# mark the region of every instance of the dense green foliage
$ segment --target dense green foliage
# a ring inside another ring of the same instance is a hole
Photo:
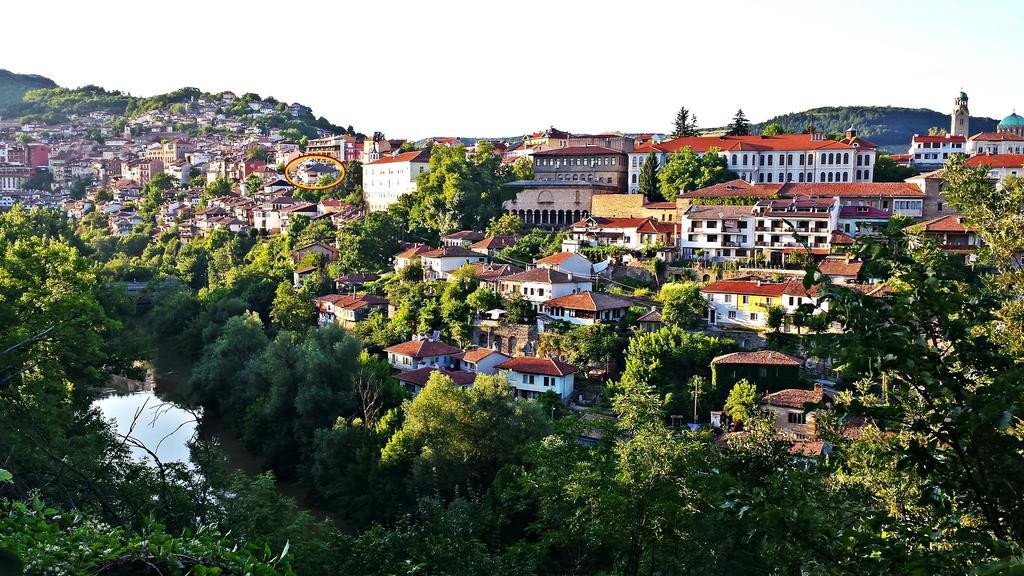
[[[0,115],[7,116],[7,107],[21,103],[25,93],[31,90],[52,88],[56,87],[56,83],[49,79],[38,75],[18,74],[0,68]]]
[[[662,198],[667,201],[674,201],[678,195],[701,188],[735,179],[737,175],[728,169],[726,158],[718,154],[718,149],[712,147],[704,155],[699,155],[690,148],[686,146],[681,152],[669,154],[667,160],[658,172],[657,177]]]
[[[914,134],[926,134],[931,126],[949,126],[949,114],[926,109],[893,107],[889,106],[846,106],[841,107],[823,107],[776,116],[751,127],[754,133],[761,133],[767,125],[778,124],[787,133],[803,133],[812,125],[816,131],[828,134],[837,133],[841,134],[851,127],[857,130],[858,135],[890,151],[905,153]],[[997,120],[985,117],[971,117],[971,132],[995,131]]]

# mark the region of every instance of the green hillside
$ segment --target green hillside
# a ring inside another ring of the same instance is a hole
[[[905,151],[914,133],[925,134],[931,127],[948,128],[950,119],[949,114],[921,108],[905,108],[885,106],[847,106],[843,107],[824,107],[776,116],[753,126],[757,134],[769,123],[778,123],[788,132],[802,132],[812,124],[817,131],[826,133],[843,132],[852,126],[857,130],[859,135],[891,151]],[[971,133],[995,130],[998,120],[986,117],[971,117]]]
[[[4,69],[0,69],[0,115],[5,115],[6,108],[11,105],[21,103],[23,96],[30,90],[45,88],[54,88],[58,85],[48,78],[39,75],[17,74]]]

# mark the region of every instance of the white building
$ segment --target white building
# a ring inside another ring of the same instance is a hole
[[[426,335],[413,335],[411,340],[383,349],[387,354],[388,362],[395,368],[401,370],[413,370],[426,367],[453,369],[456,365],[455,355],[460,354],[462,350],[440,341],[434,336]]]
[[[535,399],[549,391],[554,391],[563,401],[567,401],[572,393],[574,386],[574,375],[578,370],[575,366],[561,361],[544,358],[522,356],[509,360],[497,365],[497,369],[507,371],[510,386],[515,390],[515,396],[522,398]]]
[[[967,153],[967,138],[963,135],[939,136],[920,135],[915,134],[908,152],[911,166],[923,170],[931,170],[941,168],[952,155],[963,155]]]
[[[1008,176],[1021,176],[1024,172],[1024,154],[983,154],[973,156],[966,161],[966,164],[971,167],[984,167],[987,171],[988,176],[994,180],[1001,181]]]
[[[971,156],[982,154],[996,155],[1007,154],[1024,154],[1024,136],[1011,132],[983,132],[970,137],[967,142],[967,154]]]
[[[752,256],[754,245],[754,214],[751,206],[723,205],[695,205],[686,208],[681,217],[679,243],[681,254],[686,259],[700,258],[716,262]]]
[[[424,280],[431,280],[446,279],[451,273],[467,264],[483,263],[487,262],[487,257],[467,248],[459,246],[442,246],[442,247],[424,252],[419,255],[423,270]]]
[[[585,291],[580,293],[563,296],[551,299],[544,303],[542,307],[542,312],[553,320],[566,322],[576,325],[593,325],[603,322],[617,322],[625,317],[633,302],[624,298],[598,292]],[[538,328],[542,333],[545,327],[543,322],[538,318]]]
[[[592,283],[589,277],[580,277],[570,273],[565,273],[545,268],[536,268],[510,275],[500,279],[501,293],[507,297],[517,294],[529,302],[535,311],[540,311],[542,304],[553,298],[592,290]]]
[[[413,151],[382,158],[363,165],[363,186],[366,202],[370,211],[381,211],[386,209],[397,201],[400,196],[415,191],[417,177],[429,170],[429,153],[425,151]]]
[[[653,152],[660,166],[664,165],[670,153],[682,152],[687,147],[700,156],[715,148],[726,161],[728,169],[738,174],[740,179],[753,183],[809,182],[872,182],[876,153],[876,145],[860,137],[851,128],[843,140],[837,141],[825,138],[823,134],[787,134],[771,136],[707,136],[678,138],[657,143],[651,142],[637,146],[629,155],[628,192],[634,193],[638,191],[640,170],[648,155]]]
[[[814,254],[821,255],[829,253],[832,230],[837,230],[839,213],[841,205],[838,198],[819,198],[797,197],[795,198],[759,201],[753,208],[754,220],[754,247],[764,251],[768,257],[781,256],[790,252],[801,252],[809,249]]]
[[[511,357],[499,351],[488,348],[478,347],[453,356],[459,361],[459,369],[463,371],[475,374],[479,374],[492,375],[498,372],[497,366],[502,363],[511,359]]]
[[[574,252],[561,252],[535,261],[536,266],[542,268],[547,268],[566,273],[587,277],[593,273],[593,265],[590,260],[579,254]]]

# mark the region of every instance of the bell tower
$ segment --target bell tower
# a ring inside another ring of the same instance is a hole
[[[959,95],[954,102],[954,110],[951,116],[951,128],[949,132],[949,136],[959,136],[969,137],[969,119],[968,98],[965,92],[961,91]]]

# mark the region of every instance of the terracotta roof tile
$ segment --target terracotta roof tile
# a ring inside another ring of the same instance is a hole
[[[566,295],[548,300],[544,304],[545,307],[556,307],[580,310],[595,311],[608,310],[622,308],[627,308],[632,305],[632,301],[621,298],[611,295],[598,292],[585,291],[579,293]]]
[[[415,358],[428,357],[457,354],[463,350],[449,345],[443,342],[426,339],[421,340],[413,340],[401,343],[384,349],[387,352]]]
[[[747,365],[801,366],[802,362],[796,358],[774,350],[763,350],[752,352],[736,352],[715,357],[710,364],[717,365],[734,365],[738,364]]]
[[[563,376],[575,373],[579,370],[573,365],[553,359],[521,356],[506,361],[496,366],[500,370],[510,370],[524,373],[554,376]]]

